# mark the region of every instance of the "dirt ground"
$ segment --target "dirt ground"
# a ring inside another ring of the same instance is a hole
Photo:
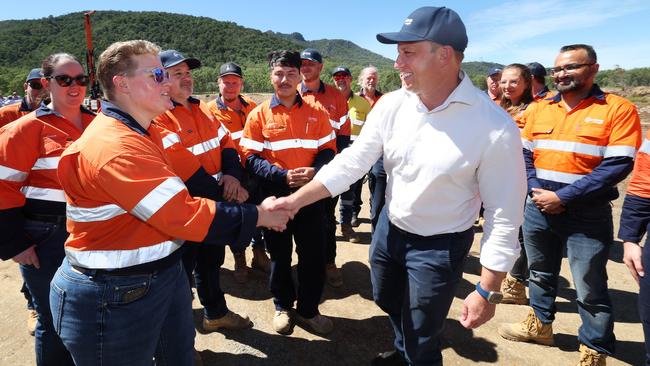
[[[222,286],[225,291],[229,308],[235,312],[248,314],[255,325],[250,329],[239,331],[228,331],[205,334],[200,327],[202,312],[198,299],[193,304],[196,329],[196,346],[205,366],[252,365],[310,365],[367,365],[377,352],[391,349],[393,337],[387,316],[373,303],[368,262],[368,251],[370,240],[370,226],[368,218],[368,192],[365,186],[361,226],[356,230],[361,233],[362,243],[356,244],[338,241],[337,264],[342,268],[345,285],[339,288],[326,287],[319,311],[333,319],[336,330],[323,338],[297,326],[291,336],[279,336],[272,329],[273,304],[267,286],[267,276],[260,272],[252,272],[247,283],[239,286],[232,277],[233,263],[232,257],[229,253],[222,269]],[[461,284],[458,289],[447,320],[443,338],[443,357],[446,365],[571,365],[577,363],[578,351],[577,331],[580,321],[575,303],[576,296],[567,262],[563,261],[561,287],[558,295],[556,320],[553,325],[556,345],[552,347],[506,341],[497,335],[497,327],[504,322],[522,321],[528,310],[527,306],[509,305],[498,305],[495,318],[475,331],[466,329],[458,323],[463,299],[471,292],[479,278],[480,266],[478,258],[481,233],[477,232]],[[608,265],[609,286],[615,312],[616,354],[608,359],[608,365],[642,365],[644,361],[643,335],[636,306],[638,288],[622,261],[622,244],[617,240],[612,248]],[[34,342],[27,332],[25,302],[20,291],[21,279],[17,264],[11,261],[0,262],[0,365],[34,365]],[[614,220],[616,233],[622,198],[614,202]],[[645,128],[650,119],[650,110],[640,108]],[[619,191],[624,192],[626,184],[620,184]]]

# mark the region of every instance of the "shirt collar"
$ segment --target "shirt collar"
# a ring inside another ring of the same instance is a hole
[[[462,69],[459,73],[459,78],[461,81],[458,85],[441,105],[429,111],[416,94],[405,90],[408,96],[412,97],[416,97],[418,101],[417,106],[418,111],[425,113],[437,112],[446,109],[451,103],[460,103],[470,105],[476,100],[476,89],[471,82],[470,79]]]
[[[377,99],[383,95],[383,93],[376,89],[375,90],[375,94],[374,99]],[[363,97],[365,97],[365,90],[362,88],[360,91],[359,95]]]
[[[20,108],[19,106],[19,111],[26,112],[30,112],[31,110],[31,109],[28,102],[26,97],[23,97],[21,103]]]
[[[589,93],[584,99],[589,99],[587,98],[593,97],[597,99],[602,101],[605,100],[605,93],[601,90],[597,84],[593,84],[593,85]],[[552,101],[558,104],[561,100],[561,93],[558,92],[555,96],[545,99],[548,100]]]
[[[106,100],[102,100],[102,109],[101,113],[109,117],[116,119],[121,122],[134,131],[141,135],[149,135],[149,133],[129,114],[125,112],[120,109],[115,105]]]
[[[549,92],[550,91],[547,86],[544,86],[544,88],[538,92],[535,96],[541,98],[545,97]]]
[[[228,107],[223,100],[222,95],[219,94],[216,99],[216,104],[219,109],[223,110],[227,110],[229,108]],[[249,105],[241,95],[238,95],[239,100],[243,107],[248,107]]]
[[[274,92],[271,99],[269,106],[271,109],[277,107],[277,106],[282,105],[281,102]],[[298,93],[296,93],[296,104],[298,104],[298,107],[302,107],[303,101],[302,96]]]
[[[186,100],[192,104],[200,104],[200,100],[191,96]],[[172,100],[174,107],[180,106],[182,105],[181,103],[177,103],[176,101]]]
[[[45,103],[41,103],[41,105],[37,108],[35,112],[37,118],[38,117],[39,118],[43,116],[52,115],[52,114],[62,118],[66,118],[64,116],[57,112],[49,108]],[[94,116],[97,115],[93,112],[87,109],[82,105],[80,105],[80,109],[82,113],[90,114],[90,115]]]
[[[301,92],[299,93],[303,94],[307,92],[313,92],[315,93],[314,91],[309,89],[304,82],[301,82],[301,87],[300,85]],[[325,93],[325,86],[321,79],[320,81],[319,79],[319,86],[317,91],[316,92],[321,93]]]

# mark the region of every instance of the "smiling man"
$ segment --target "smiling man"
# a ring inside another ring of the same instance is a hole
[[[525,192],[525,178],[519,131],[507,114],[472,84],[466,73],[460,70],[463,53],[468,43],[465,27],[457,13],[445,7],[423,7],[414,11],[404,22],[400,32],[378,34],[377,38],[381,43],[397,44],[398,56],[394,66],[400,73],[403,89],[382,96],[367,118],[362,132],[353,145],[340,154],[317,174],[314,180],[289,197],[279,199],[276,206],[294,210],[321,198],[342,193],[366,172],[383,152],[388,182],[385,205],[372,238],[370,253],[371,277],[375,302],[388,314],[395,334],[395,350],[379,354],[372,365],[441,365],[442,361],[440,341],[443,325],[462,275],[463,265],[473,241],[472,225],[483,201],[486,221],[480,260],[483,266],[480,281],[465,300],[460,321],[466,328],[475,328],[492,318],[500,298],[499,285],[506,272],[511,268],[520,251],[517,236]]]
[[[563,252],[566,251],[576,288],[578,309],[582,322],[578,336],[580,343],[580,365],[604,365],[606,356],[613,353],[615,344],[612,307],[608,292],[606,264],[613,239],[612,211],[610,202],[619,196],[616,185],[632,171],[634,155],[641,144],[641,125],[635,106],[623,98],[603,92],[594,82],[599,67],[595,50],[590,45],[576,44],[562,47],[551,71],[554,84],[559,94],[534,104],[524,112],[523,119],[525,126],[522,133],[528,181],[528,196],[525,207],[523,232],[530,273],[529,284],[530,310],[526,319],[520,323],[506,324],[499,328],[499,334],[506,339],[533,342],[548,345],[553,344],[552,322],[555,318],[555,301]]]

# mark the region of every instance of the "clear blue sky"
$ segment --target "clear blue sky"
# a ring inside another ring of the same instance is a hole
[[[227,1],[215,0],[169,1],[165,0],[125,1],[121,0],[103,1],[81,1],[75,0],[47,1],[38,0],[30,2],[11,1],[3,3],[0,19],[29,19],[60,15],[81,10],[141,10],[171,12],[208,17],[224,21],[231,21],[243,26],[263,31],[270,30],[286,33],[299,32],[308,40],[323,39],[346,39],[394,60],[396,52],[395,45],[383,45],[376,41],[375,35],[380,32],[398,31],[403,21],[411,11],[421,6],[447,6],[457,11],[468,28],[469,44],[466,54],[466,61],[487,61],[503,63],[539,61],[546,66],[551,66],[560,46],[572,43],[585,43],[593,45],[598,53],[601,69],[610,69],[618,65],[624,68],[650,67],[650,0],[587,1],[583,0],[459,1],[452,2],[359,0],[297,1]]]

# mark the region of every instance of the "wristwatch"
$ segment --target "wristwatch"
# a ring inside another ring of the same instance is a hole
[[[487,291],[480,286],[480,280],[476,285],[476,291],[491,304],[498,304],[502,301],[503,295],[501,292],[491,291]]]

